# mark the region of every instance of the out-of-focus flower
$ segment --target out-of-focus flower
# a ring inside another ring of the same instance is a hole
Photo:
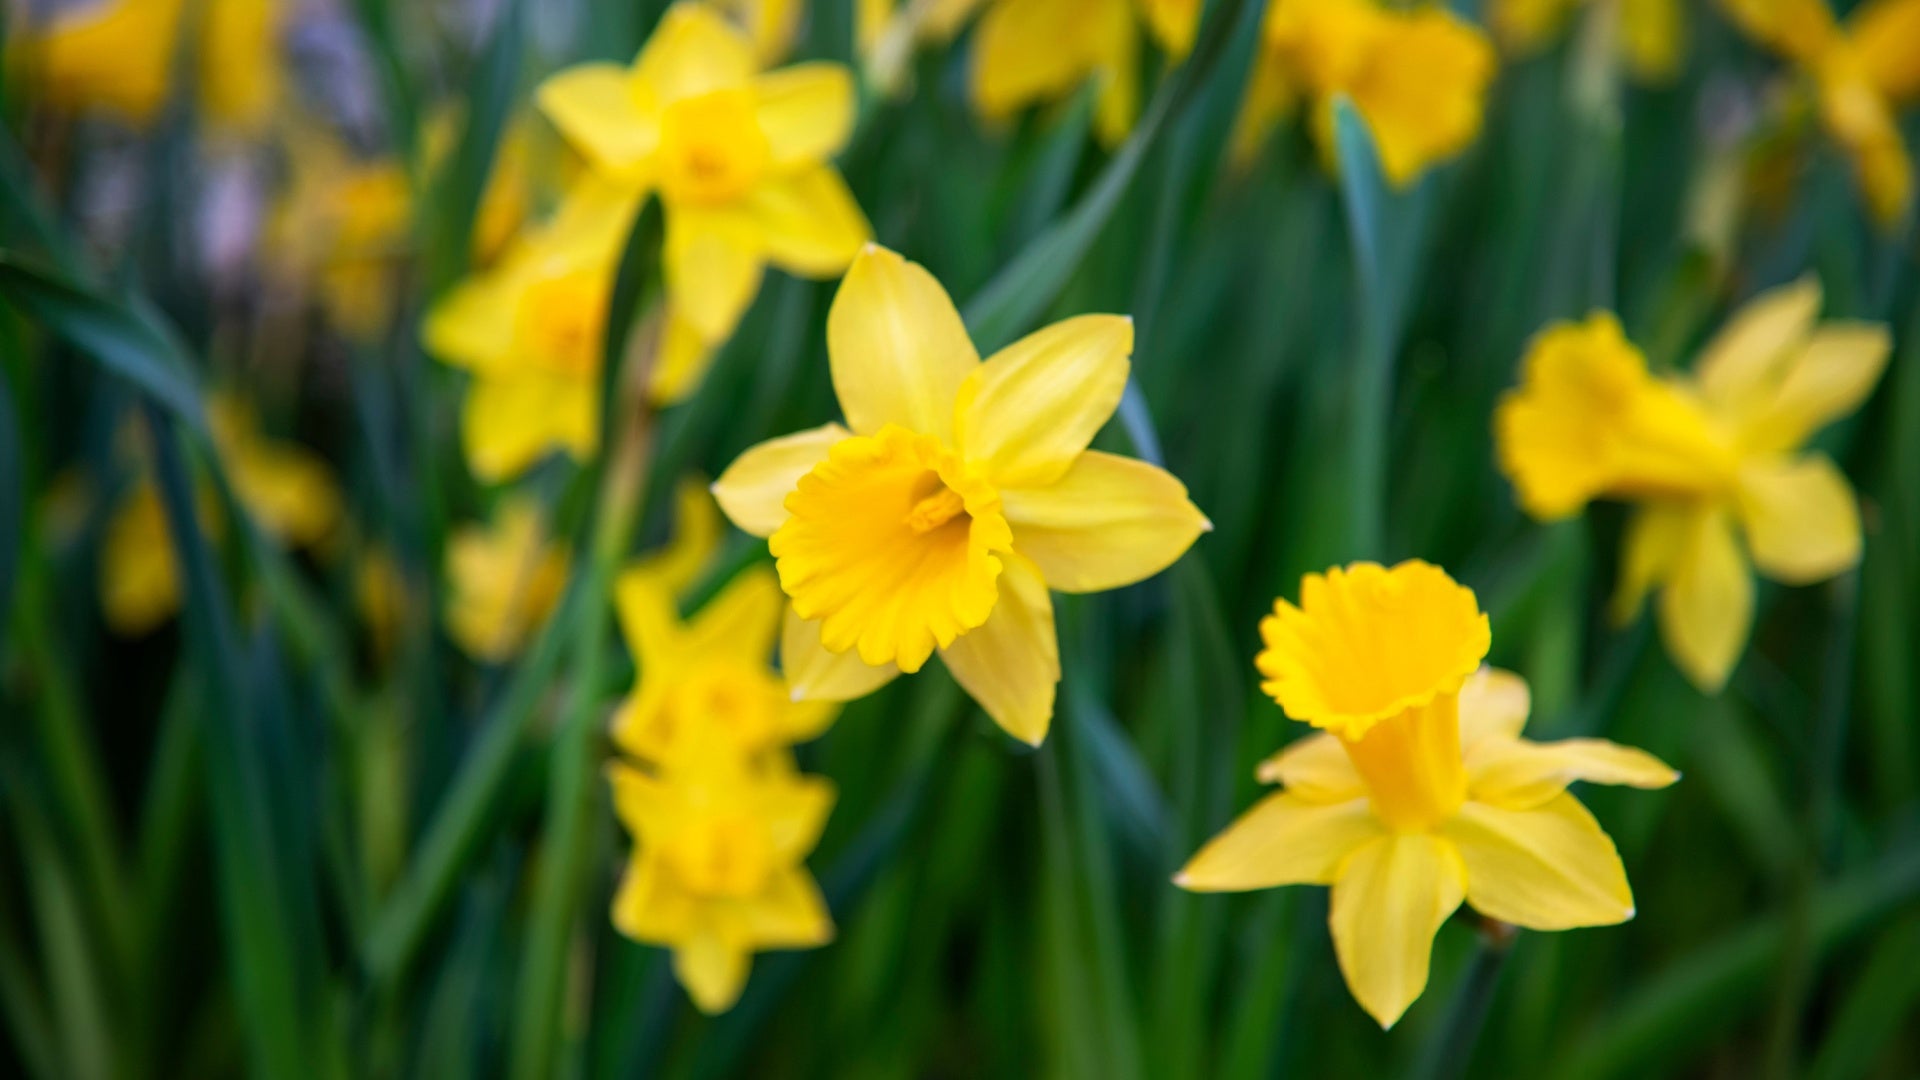
[[[1486,91],[1497,69],[1493,46],[1482,31],[1436,3],[1403,10],[1382,6],[1377,0],[1270,0],[1263,23],[1260,47],[1232,137],[1232,157],[1244,165],[1259,151],[1275,124],[1303,104],[1310,109],[1314,134],[1328,167],[1335,165],[1334,102],[1340,95],[1349,98],[1370,129],[1387,179],[1398,188],[1414,182],[1428,169],[1459,154],[1476,139],[1482,127]]]
[[[748,38],[708,7],[685,1],[671,8],[631,68],[602,62],[579,65],[548,79],[538,90],[539,105],[604,178],[637,194],[657,190],[665,211],[664,273],[671,317],[704,344],[666,387],[655,384],[656,399],[671,400],[697,385],[697,373],[686,372],[731,334],[758,289],[766,264],[812,278],[841,273],[871,231],[840,174],[826,162],[844,146],[852,131],[855,109],[852,75],[840,64],[808,63],[760,74]]]
[[[982,2],[978,0],[857,0],[855,11],[855,43],[870,82],[885,95],[895,96],[905,87],[914,51],[920,45],[943,45],[953,39]]]
[[[150,123],[168,99],[175,58],[180,48],[183,15],[190,11],[200,19],[196,43],[199,103],[207,119],[216,127],[251,134],[270,120],[281,91],[278,37],[284,12],[278,0],[226,0],[189,6],[185,0],[106,0],[66,5],[46,24],[27,23],[8,44],[8,70],[25,70],[49,103],[62,109],[108,112],[137,127]]]
[[[1139,109],[1138,58],[1141,19],[1173,63],[1184,59],[1192,44],[1201,6],[1198,0],[993,0],[981,18],[974,40],[972,96],[978,110],[989,119],[1000,119],[1028,106],[1064,98],[1092,79],[1099,88],[1094,132],[1105,145],[1116,145],[1129,133]]]
[[[1494,0],[1486,18],[1501,45],[1511,53],[1523,55],[1542,49],[1560,34],[1574,13],[1584,7],[1602,7],[1615,24],[1613,28],[1621,54],[1636,77],[1647,82],[1665,82],[1678,73],[1685,50],[1685,25],[1679,0]]]
[[[467,655],[496,664],[515,657],[551,613],[566,582],[571,556],[566,544],[548,538],[539,506],[529,498],[515,496],[498,505],[489,526],[467,525],[456,530],[447,544],[448,605],[445,613],[448,635]]]
[[[1913,165],[1898,124],[1897,110],[1920,99],[1920,0],[1868,0],[1854,9],[1844,26],[1837,21],[1824,0],[1721,0],[1720,6],[1750,38],[1795,65],[1812,84],[1823,126],[1849,156],[1872,216],[1883,226],[1891,226],[1906,214],[1913,201]]]
[[[1519,736],[1529,713],[1528,687],[1517,675],[1479,666],[1490,645],[1489,626],[1473,594],[1436,567],[1414,560],[1389,569],[1369,562],[1304,576],[1299,607],[1280,599],[1261,627],[1265,648],[1256,661],[1265,689],[1291,717],[1322,728],[1261,764],[1258,779],[1282,785],[1203,847],[1174,879],[1193,891],[1237,891],[1293,884],[1331,885],[1329,921],[1339,966],[1356,1001],[1384,1027],[1391,1027],[1425,988],[1433,936],[1463,900],[1487,917],[1534,930],[1556,930],[1621,923],[1635,914],[1625,870],[1609,837],[1567,788],[1576,780],[1657,789],[1677,780],[1677,773],[1647,753],[1594,738],[1535,744]]]
[[[516,115],[501,132],[471,228],[471,255],[476,265],[485,266],[496,260],[527,220],[535,197],[537,167],[534,158],[530,114]],[[437,177],[454,151],[465,121],[460,108],[449,105],[434,112],[423,127],[422,142],[423,176]]]
[[[761,67],[770,67],[785,59],[792,50],[806,7],[804,0],[707,0],[743,30],[752,43],[755,59]]]
[[[355,603],[368,636],[372,656],[382,658],[389,656],[397,641],[411,601],[406,580],[391,552],[383,546],[375,545],[364,550],[355,571]]]
[[[1800,449],[1819,428],[1855,410],[1869,396],[1884,367],[1892,344],[1884,326],[1849,322],[1816,323],[1822,295],[1817,281],[1809,279],[1756,297],[1708,344],[1689,379],[1656,379],[1610,313],[1548,328],[1534,340],[1524,363],[1522,386],[1505,395],[1494,414],[1499,460],[1527,512],[1545,521],[1575,515],[1592,499],[1609,497],[1637,503],[1628,528],[1613,613],[1622,622],[1635,616],[1650,591],[1659,588],[1657,618],[1670,655],[1696,685],[1710,693],[1722,688],[1745,645],[1753,618],[1753,585],[1748,559],[1766,576],[1790,585],[1823,581],[1858,562],[1862,532],[1854,493],[1842,473],[1826,455]]]
[[[294,132],[287,141],[291,183],[269,220],[266,237],[268,256],[281,271],[302,282],[312,282],[334,327],[353,340],[373,340],[385,333],[392,321],[396,272],[411,243],[414,204],[410,181],[402,164],[392,157],[359,158],[332,137],[314,132]]]
[[[571,191],[553,220],[518,238],[496,265],[460,283],[435,305],[423,322],[423,341],[434,355],[473,374],[463,409],[462,442],[469,465],[480,478],[494,482],[518,474],[554,448],[583,460],[596,450],[606,318],[618,259],[635,203],[629,196],[588,178]]]
[[[150,479],[144,477],[127,494],[107,522],[100,553],[98,584],[104,616],[109,627],[124,638],[146,635],[171,619],[181,608],[181,584],[179,567],[158,489]],[[202,526],[211,524],[211,500],[201,499]]]
[[[937,647],[953,676],[1010,735],[1038,745],[1049,727],[1059,670],[1049,586],[1071,592],[1103,591],[1142,580],[1174,562],[1209,525],[1177,479],[1156,466],[1086,448],[1119,403],[1129,372],[1132,320],[1111,314],[1075,317],[1030,334],[982,363],[949,297],[929,273],[892,252],[870,244],[849,270],[830,311],[827,330],[833,383],[848,426],[833,424],[759,444],[732,463],[713,488],[724,512],[744,531],[768,537],[793,611],[782,638],[783,667],[797,697],[844,701],[865,694],[902,671],[917,671]]]
[[[341,519],[342,503],[339,489],[324,459],[297,444],[267,439],[259,430],[258,419],[242,399],[231,394],[214,394],[207,403],[208,420],[221,461],[238,500],[255,524],[271,537],[306,548],[326,542]]]
[[[815,947],[831,940],[834,924],[804,860],[814,847],[834,801],[833,786],[824,778],[798,775],[784,749],[750,758],[716,756],[658,775],[623,763],[608,767],[616,811],[636,845],[612,906],[615,929],[632,939],[673,949],[675,974],[699,1008],[708,1013],[724,1012],[739,997],[755,951]]]

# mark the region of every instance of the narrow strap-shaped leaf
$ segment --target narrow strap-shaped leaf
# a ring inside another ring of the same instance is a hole
[[[432,281],[436,292],[448,286],[465,269],[477,213],[497,161],[499,144],[514,99],[522,52],[522,10],[519,0],[505,0],[498,9],[492,36],[473,73],[466,98],[468,105],[460,140],[443,162],[438,177],[434,177],[431,227],[435,228]]]

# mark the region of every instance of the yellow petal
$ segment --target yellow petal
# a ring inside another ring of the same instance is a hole
[[[164,510],[157,489],[151,481],[142,481],[124,500],[108,522],[100,550],[99,587],[106,622],[117,634],[130,637],[142,636],[164,623],[181,608],[180,578]]]
[[[828,318],[828,341],[833,385],[849,426],[858,434],[873,434],[889,422],[948,441],[952,436],[954,405],[960,386],[978,365],[978,355],[948,294],[925,269],[880,246],[869,244],[854,260],[834,299]]]
[[[1849,35],[1858,61],[1865,69],[1869,80],[1884,95],[1895,102],[1908,101],[1920,95],[1920,38],[1920,0],[1867,0],[1854,9],[1848,20]]]
[[[1668,80],[1679,70],[1685,49],[1685,26],[1679,0],[1623,0],[1621,7],[1620,28],[1622,48],[1635,75],[1645,81],[1662,82]]]
[[[1190,52],[1196,32],[1202,5],[1201,0],[1139,0],[1141,9],[1157,41],[1173,61],[1180,61]]]
[[[1624,537],[1618,580],[1610,606],[1610,616],[1617,625],[1625,625],[1638,615],[1648,593],[1668,578],[1690,544],[1696,510],[1689,502],[1655,501],[1638,505],[1631,511]]]
[[[1453,843],[1466,870],[1467,900],[1476,910],[1504,922],[1536,930],[1556,930],[1621,923],[1634,915],[1633,900],[1620,859],[1611,840],[1581,804],[1571,794],[1561,793],[1538,807],[1515,811],[1469,801],[1442,832]]]
[[[754,82],[759,123],[769,142],[772,162],[777,169],[822,162],[841,152],[853,129],[856,105],[852,75],[843,65],[824,62],[800,64],[759,76]]]
[[[517,295],[502,274],[485,274],[463,280],[433,305],[422,322],[422,344],[435,358],[447,364],[490,375],[505,375],[513,370],[512,348],[516,334]]]
[[[789,608],[784,617],[780,651],[781,666],[793,697],[798,701],[851,701],[877,690],[899,674],[898,667],[891,665],[878,666],[866,664],[853,649],[841,654],[832,653],[821,644],[819,622],[802,619]]]
[[[760,239],[769,260],[782,269],[798,275],[824,279],[843,272],[871,238],[871,227],[840,174],[829,166],[818,166],[770,180],[756,187],[747,198],[747,211],[760,228]]]
[[[1515,53],[1527,53],[1541,48],[1561,32],[1567,19],[1577,5],[1578,0],[1491,0],[1487,13],[1488,24],[1504,48]]]
[[[612,906],[612,920],[616,930],[632,940],[654,944],[670,943],[696,933],[700,918],[695,898],[671,880],[671,875],[662,872],[660,861],[638,850],[622,878]],[[620,780],[616,778],[616,806],[620,801]]]
[[[598,444],[598,386],[595,380],[559,379],[536,376],[523,378],[477,379],[469,386],[462,414],[463,447],[470,467],[479,479],[492,483],[517,475],[554,449],[564,450],[579,461],[591,456]]]
[[[1336,803],[1313,802],[1289,790],[1268,795],[1206,844],[1174,878],[1174,884],[1194,892],[1239,891],[1293,884],[1332,884],[1343,861],[1359,847],[1384,835],[1383,826],[1374,818],[1364,797]]]
[[[764,270],[765,250],[758,228],[746,215],[677,205],[668,215],[662,263],[671,306],[707,342],[717,344],[729,337],[758,290]]]
[[[1251,166],[1276,125],[1292,112],[1300,96],[1284,64],[1277,58],[1262,53],[1258,55],[1236,118],[1230,141],[1230,159],[1236,168],[1244,169]]]
[[[1118,17],[1130,21],[1133,15],[1120,4],[1093,5],[1100,17],[1089,20],[1087,6],[1071,0],[1020,0],[992,4],[980,19],[973,37],[972,97],[978,110],[989,119],[1005,116],[1033,102],[1063,97],[1084,81],[1093,68],[1090,41],[1114,20],[1108,9],[1119,9]]]
[[[1483,739],[1499,737],[1518,738],[1530,714],[1530,689],[1525,679],[1509,671],[1483,666],[1463,682],[1458,701],[1458,711],[1463,752],[1468,752]]]
[[[736,526],[753,535],[767,538],[788,519],[784,503],[800,478],[827,457],[831,447],[852,434],[838,424],[831,424],[763,442],[742,453],[722,474],[711,489],[722,510]]]
[[[685,651],[685,631],[671,592],[657,575],[640,568],[631,568],[622,572],[616,581],[614,596],[616,616],[629,652],[642,672],[665,667]]]
[[[1825,580],[1858,563],[1861,550],[1861,526],[1855,496],[1844,475],[1825,454],[1813,453],[1796,459],[1772,458],[1754,461],[1741,470],[1739,485],[1739,512],[1752,558],[1761,572],[1776,581],[1798,585]]]
[[[679,594],[694,584],[718,550],[721,526],[720,516],[708,487],[695,479],[683,479],[675,488],[673,529],[669,541],[659,550],[636,564],[637,568],[653,576],[672,594]]]
[[[996,353],[974,371],[961,393],[956,422],[959,446],[969,460],[984,463],[990,479],[1002,487],[1042,487],[1061,477],[1117,408],[1127,381],[1133,338],[1132,319],[1120,316],[1088,315],[1064,320],[1029,335]]]
[[[1262,761],[1256,768],[1256,777],[1261,783],[1281,783],[1287,792],[1309,801],[1322,803],[1343,802],[1366,794],[1364,782],[1338,738],[1326,732],[1316,732],[1295,740],[1278,753]]]
[[[670,309],[662,315],[654,366],[649,375],[648,390],[649,399],[655,406],[664,407],[686,400],[697,391],[716,354],[717,346],[706,341],[686,319]]]
[[[1055,482],[1040,488],[1002,490],[1002,504],[1014,531],[1015,549],[1035,562],[1052,588],[1071,593],[1103,591],[1142,581],[1175,562],[1211,524],[1188,499],[1184,484],[1164,470],[1139,460],[1088,450]]]
[[[668,10],[636,60],[633,76],[664,105],[691,97],[741,86],[752,79],[755,69],[752,43],[742,32],[705,4],[682,0]]]
[[[834,926],[825,901],[811,875],[804,868],[795,868],[777,874],[764,892],[750,899],[741,915],[747,932],[754,944],[763,948],[806,948],[826,944],[834,938]]]
[[[836,799],[836,788],[825,777],[796,775],[776,783],[757,808],[767,826],[772,852],[777,858],[793,863],[803,860],[817,844]],[[791,756],[787,751],[780,751],[785,760],[784,769],[792,770]]]
[[[1574,781],[1654,789],[1666,787],[1678,779],[1678,773],[1646,751],[1598,739],[1583,738],[1544,743],[1498,737],[1485,740],[1466,753],[1471,799],[1513,810],[1527,809],[1541,805],[1561,793]]]
[[[1773,379],[1738,418],[1743,446],[1754,452],[1775,452],[1796,449],[1823,426],[1855,411],[1869,397],[1886,367],[1893,343],[1886,326],[1866,323],[1827,323],[1817,328],[1803,346],[1782,359]]]
[[[1717,693],[1725,684],[1745,645],[1751,626],[1754,602],[1752,576],[1736,542],[1730,516],[1723,510],[1697,512],[1689,529],[1690,536],[1658,601],[1659,624],[1669,653],[1692,682],[1704,692]]]
[[[1720,0],[1718,6],[1736,26],[1757,42],[1792,60],[1810,62],[1829,46],[1837,35],[1835,22],[1828,0]]]
[[[1433,935],[1458,906],[1464,894],[1465,874],[1452,845],[1426,833],[1388,835],[1353,852],[1332,888],[1329,920],[1340,970],[1357,1002],[1384,1028],[1390,1028],[1426,987]]]
[[[1792,351],[1799,349],[1812,331],[1822,303],[1822,290],[1818,278],[1809,274],[1790,284],[1762,293],[1735,313],[1704,349],[1693,371],[1706,399],[1722,412],[1737,414],[1744,404],[1763,394],[1774,378],[1779,364]]]
[[[649,159],[658,147],[660,133],[658,109],[626,68],[608,63],[590,63],[568,68],[546,79],[535,92],[538,106],[568,140],[604,173],[633,182],[645,181]]]
[[[1139,111],[1139,33],[1129,14],[1124,12],[1123,5],[1105,5],[1105,10],[1118,13],[1091,32],[1092,76],[1099,90],[1095,105],[1094,134],[1101,145],[1110,149],[1117,147],[1127,136]]]
[[[726,1011],[736,1002],[744,986],[751,965],[751,954],[744,948],[726,941],[708,931],[675,943],[673,957],[675,975],[697,1007],[706,1014],[713,1015]]]
[[[736,657],[764,667],[770,659],[785,603],[774,571],[763,564],[755,564],[742,571],[692,617],[688,625],[687,647],[693,654],[702,656],[719,655]]]
[[[1354,104],[1373,133],[1386,177],[1396,186],[1405,186],[1430,167],[1458,155],[1477,138],[1482,125],[1486,90],[1497,68],[1493,46],[1476,27],[1437,5],[1413,10],[1387,21],[1363,74],[1349,89]],[[1331,100],[1316,117],[1323,142],[1330,142]]]
[[[1044,740],[1052,718],[1056,686],[1060,677],[1057,640],[1050,595],[1037,567],[1024,558],[1009,554],[999,581],[999,599],[986,621],[942,648],[941,655],[954,678],[1009,735],[1036,747]]]

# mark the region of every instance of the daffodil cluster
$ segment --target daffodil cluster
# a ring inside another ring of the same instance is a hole
[[[615,713],[611,737],[622,758],[607,768],[617,813],[634,840],[634,854],[612,905],[613,923],[628,938],[673,949],[675,974],[699,1008],[712,1014],[731,1007],[745,984],[753,952],[817,946],[831,940],[834,924],[805,863],[832,808],[835,790],[826,779],[798,773],[789,746],[821,734],[838,713],[831,703],[796,701],[769,663],[784,606],[773,572],[762,565],[742,572],[688,621],[679,616],[678,600],[711,553],[718,524],[710,495],[696,487],[680,498],[681,535],[667,551],[626,571],[617,583],[615,610],[638,669],[637,684]]]
[[[1331,886],[1329,922],[1340,970],[1356,1000],[1383,1027],[1391,1027],[1426,987],[1432,938],[1463,901],[1490,919],[1539,931],[1610,925],[1630,919],[1635,911],[1624,868],[1610,838],[1568,789],[1575,780],[1655,789],[1673,783],[1678,774],[1645,752],[1593,738],[1536,743],[1520,737],[1530,710],[1528,684],[1513,674],[1481,666],[1490,646],[1490,626],[1473,593],[1430,564],[1414,560],[1390,568],[1366,562],[1304,576],[1299,605],[1280,599],[1260,627],[1265,647],[1256,660],[1263,688],[1290,717],[1321,728],[1260,764],[1258,779],[1281,786],[1205,845],[1174,879],[1194,891],[1248,890],[1300,883]]]
[[[833,382],[845,420],[763,443],[737,458],[713,487],[722,509],[742,530],[768,538],[791,609],[783,637],[783,662],[797,698],[848,701],[923,666],[937,648],[952,675],[1010,735],[1037,746],[1048,732],[1060,672],[1050,590],[1100,592],[1143,580],[1174,562],[1209,525],[1176,478],[1154,465],[1086,448],[1120,402],[1128,377],[1133,323],[1120,315],[1083,315],[1037,331],[982,361],[948,295],[925,269],[884,248],[869,246],[849,269],[828,316],[828,346]]]
[[[1576,515],[1596,497],[1633,501],[1613,609],[1618,620],[1631,619],[1657,588],[1659,626],[1671,656],[1696,685],[1710,693],[1722,688],[1744,648],[1753,618],[1752,565],[1787,585],[1819,582],[1852,567],[1860,558],[1861,526],[1854,492],[1832,459],[1803,447],[1820,428],[1854,411],[1874,389],[1892,344],[1884,326],[1855,322],[1817,323],[1822,290],[1808,278],[1757,297],[1708,344],[1688,377],[1656,377],[1610,313],[1548,328],[1535,339],[1525,359],[1521,386],[1502,398],[1494,420],[1500,461],[1527,512],[1545,521]]]

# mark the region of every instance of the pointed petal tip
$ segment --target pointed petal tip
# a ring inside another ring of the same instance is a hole
[[[1171,876],[1171,883],[1177,887],[1184,888],[1188,888],[1191,879],[1185,869]]]

